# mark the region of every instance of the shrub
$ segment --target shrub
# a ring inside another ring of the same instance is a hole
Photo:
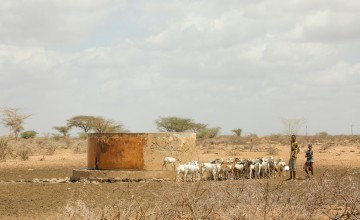
[[[49,155],[53,155],[57,148],[57,146],[52,144],[49,144],[46,148],[46,154]]]
[[[7,153],[8,155],[8,149],[9,149],[8,145],[8,141],[5,139],[0,139],[0,160],[5,160],[6,158]]]
[[[216,127],[212,128],[207,128],[201,129],[196,135],[198,136],[196,137],[200,139],[207,138],[214,138],[218,136],[221,128],[219,127]]]
[[[59,141],[61,138],[62,137],[58,134],[52,134],[52,139],[56,141]]]
[[[21,158],[20,159],[24,161],[28,160],[31,154],[31,149],[29,148],[22,148],[24,149],[20,149],[17,151],[17,155]]]
[[[74,149],[74,151],[73,149],[74,153],[79,154],[88,152],[87,151],[87,147],[80,143],[78,143]]]
[[[279,149],[273,146],[270,146],[268,149],[268,154],[271,155],[278,155],[279,153]]]
[[[30,130],[28,131],[26,131],[20,134],[21,136],[21,138],[27,139],[36,137],[37,133],[36,131]]]
[[[331,148],[333,146],[329,143],[327,143],[323,144],[319,149],[322,151],[325,151]]]

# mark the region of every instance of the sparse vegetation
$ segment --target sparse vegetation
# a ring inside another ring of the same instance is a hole
[[[294,135],[292,134],[298,135],[301,128],[305,122],[304,119],[298,119],[282,118],[283,128],[284,133],[290,136],[290,135]]]
[[[321,162],[317,160],[315,178],[308,180],[297,180],[293,182],[283,181],[279,178],[254,180],[243,178],[239,180],[205,181],[190,183],[157,180],[136,182],[104,184],[73,184],[58,188],[60,184],[45,184],[41,186],[45,195],[51,193],[51,204],[56,204],[56,208],[52,208],[52,217],[58,213],[58,205],[64,206],[58,215],[58,219],[179,219],[356,219],[360,218],[360,183],[360,174],[358,169],[341,166],[335,166],[319,167]],[[240,137],[232,135],[201,139],[197,141],[203,155],[207,157],[222,158],[237,157],[251,160],[247,155],[277,155],[277,152],[288,148],[288,137],[284,135],[273,135],[266,137],[260,137],[254,134]],[[19,164],[30,164],[36,160],[47,166],[54,162],[52,158],[57,156],[58,152],[86,153],[86,139],[68,137],[64,138],[59,136],[58,142],[48,137],[37,137],[30,139],[0,139],[0,157],[1,155],[1,140],[6,142],[7,152],[11,152],[10,145],[15,154],[5,153],[7,159],[11,157]],[[341,152],[339,159],[344,155],[359,156],[359,136],[329,135],[323,139],[316,135],[307,137],[298,135],[300,145],[305,146],[309,141],[314,144],[316,160],[320,149],[325,146],[326,151],[323,155],[334,155]],[[56,193],[69,192],[67,206],[65,201],[54,199]],[[19,197],[14,198],[9,197],[26,206],[26,201]],[[29,184],[25,183],[16,185],[15,190],[20,190]],[[34,218],[42,218],[38,214],[40,209],[34,209]],[[61,157],[56,159],[64,163],[71,161]],[[25,170],[21,175],[30,175],[31,171]],[[20,211],[17,216],[21,219],[25,213]],[[39,190],[35,184],[31,184],[31,189]],[[349,146],[343,149],[340,145]],[[10,170],[3,171],[8,175]],[[52,155],[47,151],[52,149]],[[0,165],[8,165],[3,162]],[[301,164],[297,165],[301,170]],[[68,166],[66,172],[70,172]]]
[[[4,138],[0,138],[0,161],[4,161],[5,160],[8,153],[9,148],[8,143],[8,141]]]
[[[0,112],[2,113],[1,124],[2,124],[6,127],[10,128],[10,132],[14,137],[16,140],[23,129],[24,131],[23,125],[25,120],[29,118],[32,115],[28,114],[25,114],[20,112],[20,109],[14,108],[3,108],[5,109],[1,109]]]
[[[358,172],[353,170],[344,173],[340,170],[332,170],[332,172],[323,172],[318,179],[302,182],[297,181],[292,183],[271,179],[250,182],[244,181],[238,184],[239,181],[221,182],[206,181],[186,184],[180,184],[172,182],[150,182],[141,184],[135,183],[130,183],[124,187],[124,185],[116,185],[116,193],[108,194],[109,199],[102,203],[103,205],[96,204],[82,200],[68,202],[59,216],[62,219],[177,219],[358,219],[360,215],[360,194]]]
[[[276,147],[272,145],[271,144],[268,148],[268,154],[271,155],[278,155],[279,151],[280,150]]]
[[[24,161],[28,160],[31,154],[32,153],[30,148],[26,147],[22,147],[24,148],[17,149],[17,154],[20,158],[23,162]]]

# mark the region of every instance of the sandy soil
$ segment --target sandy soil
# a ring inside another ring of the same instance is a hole
[[[67,178],[72,175],[72,169],[86,168],[86,153],[80,154],[74,154],[71,149],[58,149],[53,156],[46,156],[45,160],[41,160],[42,156],[31,156],[29,160],[25,161],[15,160],[8,160],[4,162],[0,162],[0,219],[56,219],[58,215],[62,213],[66,205],[75,201],[80,200],[99,206],[104,205],[110,201],[116,200],[120,198],[126,187],[129,191],[129,185],[125,183],[103,183],[97,184],[93,183],[89,184],[79,183],[41,183],[31,182],[35,179]],[[316,172],[317,167],[360,167],[360,150],[358,146],[333,146],[326,150],[320,150],[321,146],[314,145],[315,171]],[[206,161],[218,158],[228,158],[232,157],[251,158],[269,156],[265,147],[261,148],[253,152],[244,150],[233,146],[229,147],[225,145],[219,145],[210,149],[200,149],[198,156],[199,161]],[[283,146],[276,146],[279,150],[278,154],[273,156],[276,158],[282,157],[287,162],[289,152],[287,147]],[[302,149],[297,163],[300,168],[305,160],[304,154],[305,149]],[[146,187],[152,187],[162,189],[164,182],[148,184]],[[144,191],[134,189],[134,193],[138,193],[144,196]],[[300,179],[304,176],[304,172],[300,171],[298,175]],[[173,184],[166,181],[165,184]],[[162,159],[158,158],[160,164]],[[315,173],[315,177],[319,174]]]

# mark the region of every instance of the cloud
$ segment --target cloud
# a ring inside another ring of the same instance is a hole
[[[0,41],[10,45],[26,45],[47,47],[51,47],[77,43],[85,38],[108,19],[120,7],[122,1],[114,0],[110,0],[98,1],[94,0],[86,1],[54,0],[52,1],[40,0],[18,1],[4,0],[0,7]]]
[[[6,107],[19,107],[38,116],[28,124],[44,132],[51,130],[52,126],[64,124],[67,118],[80,114],[99,115],[120,121],[132,131],[155,131],[153,120],[160,116],[176,116],[192,118],[199,122],[222,127],[224,133],[240,126],[247,133],[269,134],[279,132],[282,117],[305,118],[317,124],[325,123],[326,117],[333,120],[334,128],[329,128],[329,132],[343,132],[335,126],[342,121],[357,120],[353,109],[358,109],[360,103],[347,101],[357,98],[360,71],[357,51],[360,47],[357,23],[360,17],[357,13],[360,5],[355,1],[292,1],[229,1],[225,4],[217,1],[176,1],[166,4],[162,1],[106,1],[29,1],[23,2],[5,1],[0,7],[0,103]],[[333,119],[340,111],[347,111],[346,115]],[[313,106],[318,110],[308,110],[305,106]],[[321,108],[327,108],[326,113],[319,113]],[[333,108],[334,102],[342,104]],[[322,118],[323,122],[317,122],[317,118]]]

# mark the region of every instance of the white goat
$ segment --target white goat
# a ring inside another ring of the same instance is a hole
[[[188,164],[180,164],[176,169],[176,174],[175,181],[179,181],[179,176],[182,172],[183,175],[183,177],[184,181],[186,181],[187,165]]]
[[[215,180],[217,179],[217,165],[215,163],[211,163],[205,162],[200,165],[201,171],[201,175],[202,177],[205,173],[208,174],[208,173],[212,175],[212,179]]]
[[[200,166],[199,166],[197,161],[193,161],[186,164],[180,164],[176,169],[176,175],[175,180],[178,181],[181,173],[183,174],[183,181],[186,182],[188,174],[191,174],[191,178],[193,182],[194,181],[194,177],[197,178],[200,171]]]
[[[180,163],[181,161],[181,160],[177,158],[171,157],[164,157],[163,162],[162,168],[164,168],[164,166],[167,170],[167,164],[172,164],[173,168],[174,170],[175,168],[175,163],[179,161]]]
[[[197,179],[199,175],[200,170],[200,166],[199,166],[197,161],[193,161],[189,163],[186,168],[185,173],[185,179],[187,182],[187,175],[190,174],[191,174],[191,180],[194,181],[194,178]]]
[[[244,162],[240,161],[239,161],[235,163],[234,166],[234,176],[236,179],[240,178],[244,171],[245,167],[245,166]]]
[[[261,170],[261,161],[260,159],[256,159],[255,161],[254,168],[255,178],[259,179],[260,178]]]
[[[266,160],[262,162],[260,167],[261,171],[261,177],[264,178],[268,176],[269,164],[267,160]]]

